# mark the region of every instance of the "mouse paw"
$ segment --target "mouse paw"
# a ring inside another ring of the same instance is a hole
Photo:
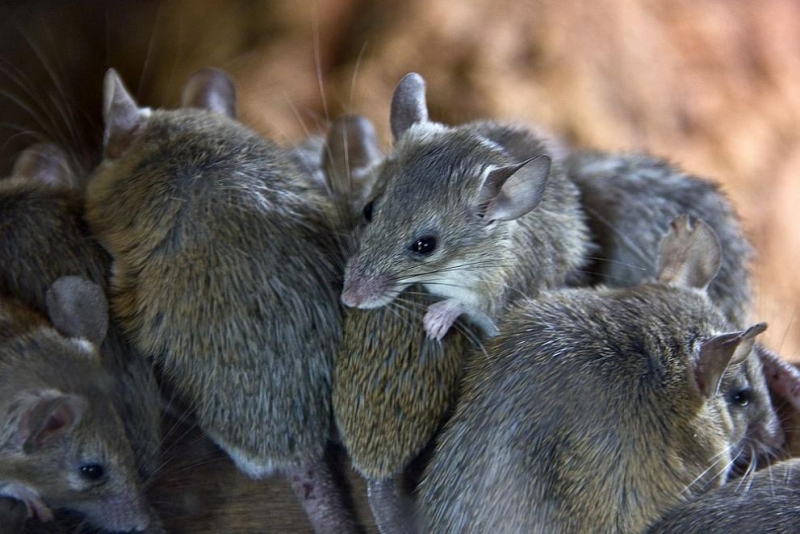
[[[434,303],[429,306],[423,320],[424,327],[428,335],[431,339],[438,340],[442,339],[458,317],[465,311],[462,303],[456,300],[451,299]]]
[[[8,483],[0,486],[0,495],[5,496],[19,500],[25,504],[27,512],[29,518],[35,516],[42,522],[48,522],[53,519],[53,515],[52,511],[44,502],[36,491],[24,485],[15,483]]]

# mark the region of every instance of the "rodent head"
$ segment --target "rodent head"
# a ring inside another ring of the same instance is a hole
[[[11,480],[33,488],[49,506],[81,512],[92,525],[115,531],[141,530],[149,526],[150,516],[140,491],[133,450],[112,401],[114,379],[101,367],[99,347],[105,337],[108,325],[107,303],[101,289],[96,285],[78,277],[62,277],[47,292],[47,306],[52,327],[44,322],[29,329],[2,329],[4,339],[0,361],[16,363],[19,380],[24,382],[9,400],[0,446],[0,452],[9,466]],[[15,320],[14,313],[2,315],[3,322]],[[2,385],[5,390],[14,390],[11,381]]]
[[[450,296],[462,290],[473,292],[484,271],[502,261],[497,252],[506,244],[506,226],[535,208],[543,196],[550,169],[550,158],[543,154],[521,163],[512,161],[500,145],[478,134],[467,126],[452,128],[427,121],[427,111],[424,98],[424,82],[420,76],[412,73],[403,78],[393,96],[391,121],[395,144],[394,152],[379,166],[375,192],[362,211],[366,224],[360,236],[358,250],[348,262],[342,299],[346,305],[372,309],[387,304],[411,283],[421,283],[434,294]]]

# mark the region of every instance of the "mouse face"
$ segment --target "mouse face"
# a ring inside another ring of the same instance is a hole
[[[411,127],[393,154],[382,166],[378,180],[378,191],[364,208],[365,225],[360,236],[358,252],[350,259],[346,273],[347,303],[363,308],[375,308],[386,304],[412,283],[421,283],[433,294],[447,297],[456,294],[469,302],[481,298],[474,294],[493,256],[492,240],[500,230],[501,222],[484,220],[485,205],[480,200],[481,186],[491,171],[504,166],[508,162],[499,146],[465,130],[450,130],[429,125]]]
[[[732,441],[734,445],[731,454],[738,469],[744,469],[752,465],[754,470],[760,460],[773,458],[783,443],[784,439],[779,419],[773,407],[760,361],[753,352],[740,365],[731,367],[721,383],[719,394],[725,401],[726,408],[732,423]]]
[[[4,378],[0,380],[0,416],[4,419],[0,437],[0,493],[23,500],[30,511],[46,521],[51,515],[50,508],[71,510],[84,514],[91,524],[110,530],[141,530],[149,525],[150,517],[146,504],[141,495],[133,451],[112,400],[114,380],[101,366],[96,334],[104,331],[104,314],[81,314],[63,300],[52,304],[52,319],[61,331],[57,330],[37,314],[20,304],[10,301],[0,303],[0,367]],[[71,331],[74,335],[64,335],[63,331]]]

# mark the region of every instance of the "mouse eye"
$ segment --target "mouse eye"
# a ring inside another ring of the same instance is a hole
[[[88,464],[80,467],[79,470],[82,477],[87,480],[92,481],[98,481],[105,475],[105,471],[102,465],[96,464]]]
[[[373,210],[374,204],[374,200],[369,202],[364,206],[363,211],[363,215],[366,221],[370,222],[372,219]]]
[[[436,238],[432,236],[424,236],[420,238],[413,241],[409,248],[413,252],[422,255],[429,255],[434,252],[436,248],[437,242]]]
[[[740,407],[745,407],[750,403],[752,395],[750,390],[745,389],[734,392],[731,396],[731,402],[736,405]]]

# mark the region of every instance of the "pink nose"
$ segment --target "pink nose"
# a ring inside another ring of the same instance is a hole
[[[344,305],[351,307],[356,307],[363,301],[363,297],[359,296],[355,288],[351,284],[346,286],[342,292],[341,296],[341,300]]]

